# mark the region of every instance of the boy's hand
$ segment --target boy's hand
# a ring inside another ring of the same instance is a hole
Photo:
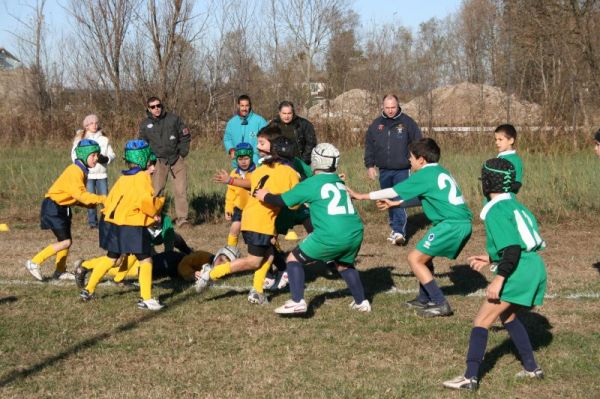
[[[256,189],[253,194],[255,198],[256,198],[261,201],[264,201],[265,196],[270,193],[269,190],[265,189]]]
[[[491,263],[488,255],[475,255],[477,256],[472,256],[467,258],[467,262],[468,261],[471,268],[479,272],[485,267],[487,266]]]
[[[399,200],[400,201],[395,201],[388,199],[384,199],[382,200],[378,200],[376,201],[376,205],[379,210],[386,210],[392,207],[395,207],[400,205],[403,201]]]
[[[349,195],[352,199],[363,200],[361,199],[369,199],[368,196],[368,194],[364,194],[354,192],[350,187],[346,186],[346,190]],[[364,196],[366,195],[366,198]]]
[[[227,221],[231,221],[232,219],[232,214],[228,212],[225,212],[225,220]]]
[[[486,290],[486,295],[487,299],[492,301],[496,301],[500,299],[499,295],[503,285],[504,281],[504,277],[497,275],[488,286]]]
[[[213,177],[213,181],[218,183],[227,184],[228,184],[229,178],[229,173],[226,171],[222,169],[217,171]]]

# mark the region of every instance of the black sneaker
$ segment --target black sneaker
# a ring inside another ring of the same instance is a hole
[[[87,302],[92,300],[96,298],[95,297],[94,294],[91,294],[85,289],[84,288],[80,294],[80,297],[82,301]]]
[[[416,309],[424,309],[429,306],[435,304],[432,302],[428,302],[424,303],[418,300],[418,298],[414,298],[413,300],[406,301],[404,304],[406,307]]]
[[[441,304],[435,304],[429,305],[423,309],[416,310],[418,315],[424,317],[437,317],[450,316],[454,314],[448,302],[446,301]]]
[[[82,266],[83,260],[79,260],[75,262],[75,268],[74,270],[75,280],[77,287],[81,289],[85,288],[86,278],[87,274],[91,271],[90,270],[85,268]]]
[[[448,388],[460,390],[465,390],[474,391],[478,389],[479,385],[477,378],[473,377],[471,378],[467,378],[462,375],[450,380],[443,382],[443,386]]]
[[[538,367],[533,371],[528,371],[524,369],[519,372],[514,376],[517,378],[523,378],[538,379],[542,379],[544,378],[544,374],[542,369]]]

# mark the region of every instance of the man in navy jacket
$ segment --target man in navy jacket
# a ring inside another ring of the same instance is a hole
[[[410,169],[408,145],[413,141],[420,139],[422,135],[420,129],[414,120],[402,112],[396,95],[389,94],[383,97],[382,114],[372,122],[366,133],[364,162],[367,169],[368,177],[373,180],[377,179],[379,169],[379,181],[382,189],[391,187],[408,178]],[[406,209],[399,207],[389,208],[389,223],[392,230],[388,238],[391,243],[397,245],[403,245],[406,241]]]

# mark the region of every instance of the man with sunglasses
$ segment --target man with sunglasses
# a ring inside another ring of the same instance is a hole
[[[176,216],[175,223],[178,228],[189,224],[188,219],[187,184],[187,169],[185,158],[189,152],[191,138],[190,131],[181,118],[170,112],[166,112],[160,98],[154,96],[147,99],[147,116],[141,123],[139,129],[139,137],[147,141],[157,157],[156,170],[152,177],[153,188],[156,194],[163,195],[167,180],[171,175],[175,191],[174,195]]]

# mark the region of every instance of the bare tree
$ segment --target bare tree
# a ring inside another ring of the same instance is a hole
[[[87,1],[71,0],[68,11],[77,22],[79,36],[81,44],[86,51],[86,57],[90,62],[86,63],[86,68],[92,68],[97,75],[97,79],[102,82],[104,87],[112,88],[114,92],[115,104],[117,109],[121,109],[122,99],[122,51],[134,11],[138,6],[140,0],[91,0]]]

